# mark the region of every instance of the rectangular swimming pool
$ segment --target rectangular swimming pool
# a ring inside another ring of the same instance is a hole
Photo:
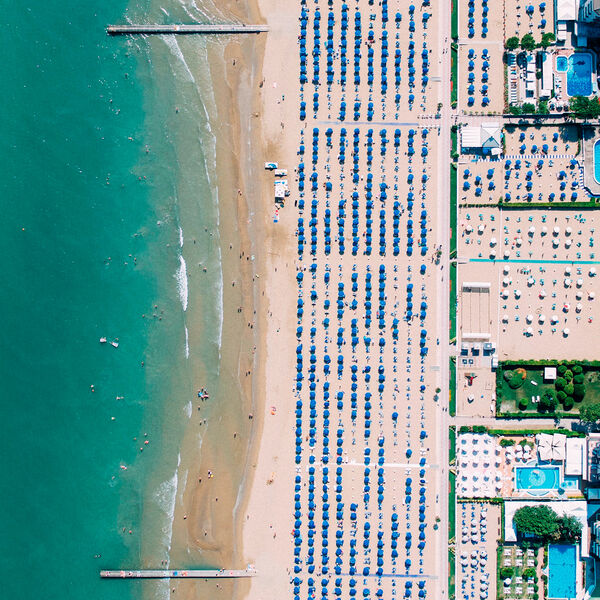
[[[575,599],[576,593],[577,547],[574,545],[550,544],[548,554],[548,598],[555,599]]]
[[[588,96],[593,92],[592,83],[592,58],[591,54],[583,52],[577,52],[570,55],[568,59],[567,82],[567,94],[570,96]]]
[[[538,466],[534,467],[517,467],[515,470],[515,481],[517,490],[557,490],[560,484],[560,471],[559,467],[551,466]]]

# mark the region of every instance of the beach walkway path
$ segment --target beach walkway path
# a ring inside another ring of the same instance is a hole
[[[124,25],[109,25],[106,32],[110,35],[145,34],[146,35],[153,34],[256,34],[269,31],[269,27],[265,25],[243,24],[174,24],[152,25],[143,25],[128,24]]]
[[[147,570],[103,570],[99,573],[101,578],[125,579],[172,578],[238,578],[251,577],[257,574],[256,570],[250,569],[241,570],[223,569],[218,570],[200,569],[164,570],[155,570],[149,569]]]

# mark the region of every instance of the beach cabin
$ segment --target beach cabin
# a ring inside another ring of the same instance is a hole
[[[478,154],[496,156],[502,154],[502,132],[499,122],[485,122],[478,126],[466,126],[461,128],[461,152],[469,154]]]
[[[557,368],[555,367],[544,367],[544,376],[543,374],[544,382],[546,383],[555,381],[557,377]]]

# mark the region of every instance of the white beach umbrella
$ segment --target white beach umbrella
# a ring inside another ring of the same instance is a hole
[[[541,229],[541,233],[542,235],[546,235],[548,232],[548,228],[545,226],[544,225]]]
[[[508,291],[505,289],[501,291],[501,296],[506,299],[509,295]]]
[[[570,248],[572,244],[572,240],[568,239],[565,242],[565,246],[566,248]]]
[[[530,327],[528,327],[527,330],[527,335],[529,336],[533,335],[533,329]]]
[[[539,293],[539,297],[543,299],[544,298],[545,298],[547,294],[545,290],[543,289],[541,289]]]
[[[593,300],[595,297],[595,293],[594,291],[590,291],[588,294],[588,298],[591,300]]]
[[[535,281],[533,277],[531,276],[530,276],[527,281],[527,284],[530,286],[534,285]]]
[[[570,303],[565,303],[563,307],[564,311],[567,312],[570,310]]]
[[[559,238],[555,238],[552,240],[552,244],[554,248],[556,248],[558,247],[560,243],[560,239]]]
[[[580,303],[579,302],[576,306],[576,311],[577,313],[581,312],[582,308],[582,304]]]
[[[568,277],[564,279],[564,286],[566,287],[570,287],[572,282],[570,278],[569,279]]]
[[[509,250],[505,250],[504,253],[504,258],[507,259],[509,258],[510,254]]]
[[[504,314],[502,318],[502,320],[504,323],[508,323],[509,319],[509,316],[506,314]]]
[[[491,249],[490,252],[490,258],[495,259],[496,255],[497,254],[495,249]]]
[[[518,289],[517,288],[514,292],[515,297],[518,298],[521,296],[521,291]]]
[[[528,232],[531,236],[532,235],[535,233],[535,228],[534,226],[530,226]]]
[[[554,235],[558,235],[560,232],[560,228],[557,226],[556,225],[553,229],[553,233]]]
[[[505,264],[503,268],[503,272],[506,276],[507,275],[510,273],[510,265],[506,264]]]
[[[510,284],[510,279],[506,277],[503,280],[503,285],[505,286],[509,286]]]
[[[493,236],[490,240],[490,246],[494,247],[497,243],[497,239],[494,237]]]
[[[594,267],[590,268],[589,273],[590,276],[593,277],[596,275],[596,269],[597,268]]]
[[[571,273],[571,268],[572,267],[568,266],[566,267],[565,268],[565,275],[570,275]]]
[[[552,315],[551,320],[552,323],[554,324],[558,323],[559,319],[557,315]]]
[[[527,323],[532,323],[533,319],[533,315],[531,314],[527,314],[526,319]]]
[[[564,336],[568,336],[570,332],[569,328],[564,328],[563,331]]]
[[[571,227],[566,227],[565,232],[566,235],[571,235],[572,231]]]
[[[546,317],[544,314],[540,314],[538,319],[541,324],[545,323]]]
[[[481,234],[483,233],[485,228],[484,225],[480,224],[478,227],[478,233]]]
[[[517,237],[516,242],[517,247],[520,247],[522,244],[522,239]]]
[[[577,288],[578,287],[582,287],[583,283],[583,279],[582,278],[578,278],[576,281]]]

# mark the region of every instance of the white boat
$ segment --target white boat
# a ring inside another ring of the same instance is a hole
[[[119,345],[118,341],[111,341],[110,343],[113,347],[118,348]]]
[[[107,338],[105,337],[101,337],[99,340],[100,343],[105,343],[107,342]]]

